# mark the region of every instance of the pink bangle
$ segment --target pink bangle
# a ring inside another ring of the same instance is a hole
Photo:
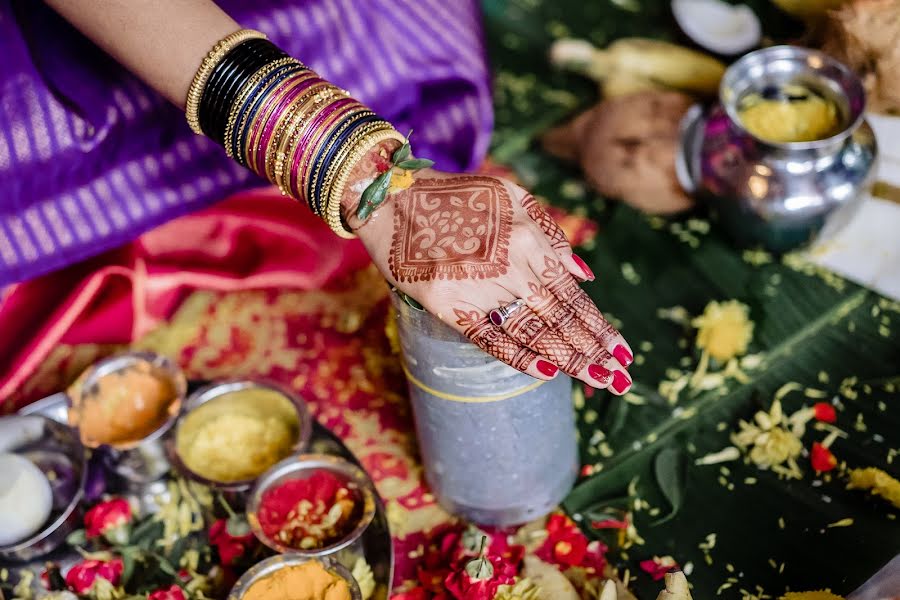
[[[322,81],[315,78],[299,82],[292,88],[286,91],[280,101],[264,124],[261,132],[251,133],[251,145],[254,161],[252,166],[258,175],[265,176],[265,159],[266,153],[262,150],[268,147],[276,126],[284,112],[296,98],[317,81]],[[258,133],[258,140],[254,137]]]
[[[337,121],[339,117],[360,104],[351,98],[342,98],[324,107],[307,127],[297,146],[298,150],[294,157],[289,171],[290,177],[290,189],[296,197],[306,200],[306,195],[298,190],[298,183],[305,181],[306,169],[316,146],[331,128],[323,126],[324,122],[333,114],[336,118],[329,120],[332,124]],[[301,171],[301,159],[303,159],[303,168]]]

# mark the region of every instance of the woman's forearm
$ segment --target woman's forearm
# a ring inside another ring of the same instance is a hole
[[[239,29],[239,25],[211,0],[47,0],[48,4],[109,54],[172,102],[182,108],[193,76],[204,57],[218,40]]]

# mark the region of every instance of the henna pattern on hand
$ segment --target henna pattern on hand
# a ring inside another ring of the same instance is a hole
[[[461,176],[452,178],[417,180],[412,187],[398,194],[395,203],[394,231],[389,263],[390,270],[396,280],[402,282],[429,281],[437,279],[484,279],[504,275],[509,267],[508,250],[512,225],[512,204],[504,185],[494,178],[477,176]]]
[[[529,217],[539,225],[547,237],[552,247],[556,250],[570,249],[570,245],[568,239],[563,231],[555,221],[532,195],[528,194],[522,201],[522,205]]]
[[[518,343],[504,331],[491,323],[489,317],[480,315],[477,311],[466,311],[458,309],[453,309],[457,317],[456,324],[465,328],[464,335],[485,352],[494,356],[507,364],[520,371],[525,371],[528,367],[537,357],[534,352]]]
[[[604,318],[594,303],[573,277],[566,272],[561,262],[549,257],[545,257],[545,269],[540,273],[543,278],[550,281],[544,285],[534,282],[529,282],[530,295],[527,300],[533,311],[551,326],[558,328],[565,339],[588,356],[595,362],[607,361],[611,356],[606,346],[619,334],[617,330]]]
[[[505,328],[511,337],[521,344],[530,348],[539,354],[545,356],[567,373],[576,376],[588,364],[588,357],[562,337],[549,326],[537,315],[529,309],[525,308],[519,311],[506,321]]]

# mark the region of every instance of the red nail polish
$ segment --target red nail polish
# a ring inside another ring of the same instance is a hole
[[[558,371],[558,367],[550,362],[542,360],[538,360],[536,364],[536,369],[544,375],[548,377],[552,377],[556,375]]]
[[[576,264],[581,268],[588,280],[594,281],[595,275],[588,265],[586,264],[584,260],[577,255],[573,254],[572,257]]]
[[[611,372],[607,369],[600,365],[596,364],[591,364],[588,368],[588,372],[591,377],[598,381],[602,383],[608,382]]]
[[[617,369],[613,374],[613,379],[612,386],[615,391],[619,393],[623,393],[630,387],[632,382],[624,372]]]
[[[633,361],[633,357],[626,347],[620,344],[621,345],[617,345],[613,352],[613,356],[625,367],[629,366]]]

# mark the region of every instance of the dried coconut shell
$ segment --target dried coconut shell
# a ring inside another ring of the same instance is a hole
[[[543,138],[544,147],[551,155],[580,164],[586,179],[594,189],[606,196],[622,199],[626,203],[648,214],[672,214],[691,208],[694,202],[683,190],[676,177],[675,162],[680,143],[679,128],[681,119],[694,102],[688,95],[670,91],[645,91],[605,100],[564,125],[549,131]]]
[[[868,97],[868,108],[875,112],[900,113],[900,0],[854,0],[839,8],[828,12],[821,37],[822,41],[822,50],[845,63],[862,77]]]

